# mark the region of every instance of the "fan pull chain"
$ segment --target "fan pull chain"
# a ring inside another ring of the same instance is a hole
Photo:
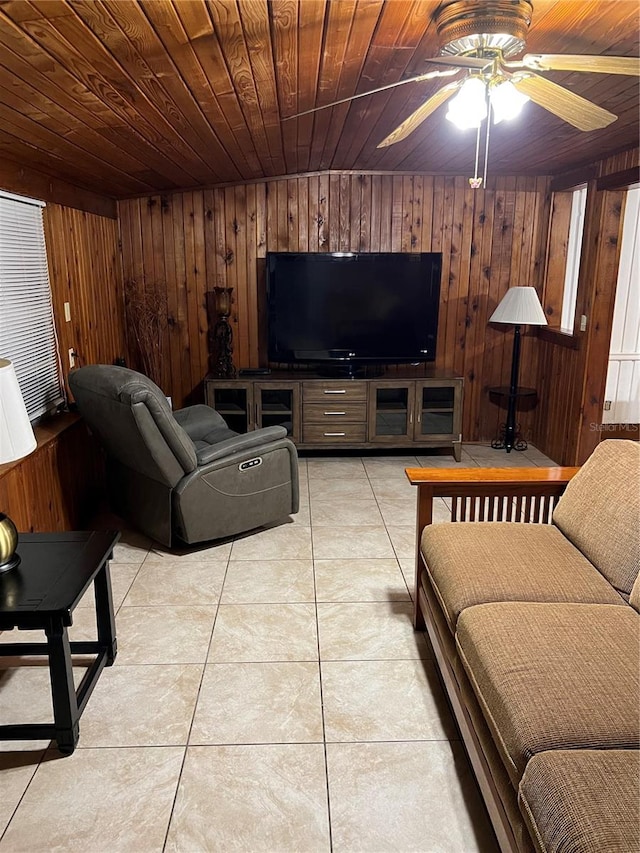
[[[470,186],[475,189],[479,187],[481,183],[479,183],[478,175],[479,155],[480,146],[481,124],[480,124],[477,129],[476,150],[475,154],[475,158],[474,177],[469,180]]]
[[[487,167],[488,165],[489,141],[490,135],[491,117],[489,112],[486,120],[487,126],[486,133],[485,156],[484,163],[484,167],[483,184],[486,190]]]

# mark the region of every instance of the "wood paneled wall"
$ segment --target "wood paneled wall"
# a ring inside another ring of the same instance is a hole
[[[45,236],[56,326],[65,381],[70,369],[68,356],[69,348],[77,352],[76,365],[104,362],[112,364],[116,357],[125,357],[126,349],[122,281],[118,240],[118,225],[116,220],[50,202],[44,209]],[[64,303],[69,303],[70,321],[65,318]]]
[[[572,336],[542,332],[538,344],[538,375],[535,383],[541,396],[533,427],[533,442],[544,452],[559,463],[566,465],[582,464],[603,436],[597,427],[601,422],[618,267],[625,191],[599,190],[597,177],[625,175],[640,163],[638,148],[596,163],[595,177],[588,182],[587,199],[576,308],[576,316],[586,315],[587,329],[579,332],[578,323]],[[545,287],[545,293],[563,293],[559,278],[565,276],[561,244],[567,240],[563,217],[552,218],[561,231],[555,238],[557,252],[548,254]]]
[[[546,245],[549,196],[546,178],[496,178],[487,190],[473,191],[464,177],[339,173],[323,173],[293,178],[119,201],[124,278],[142,289],[151,282],[161,283],[166,293],[167,330],[165,335],[162,386],[178,406],[202,399],[202,381],[208,370],[206,292],[219,285],[233,286],[234,361],[238,367],[258,366],[260,357],[260,261],[268,251],[375,251],[416,252],[443,251],[443,270],[436,367],[465,377],[464,438],[471,441],[492,438],[504,414],[488,397],[487,388],[508,381],[513,330],[487,326],[487,320],[509,286],[517,284],[540,286]],[[521,384],[533,384],[537,373],[536,339],[524,336]],[[530,434],[533,414],[523,415],[523,431]]]
[[[110,362],[126,352],[117,225],[116,219],[48,202],[44,214],[45,232],[54,310],[64,378],[69,374],[68,351],[72,347],[79,355],[79,364],[94,362]],[[20,530],[58,530],[78,528],[88,522],[104,490],[104,482],[101,452],[78,417],[58,416],[37,428],[38,448],[31,455],[17,463],[0,466],[0,509],[11,516]],[[5,180],[1,186],[9,191],[24,192],[24,188]],[[71,322],[66,322],[64,312],[64,302],[70,304]]]

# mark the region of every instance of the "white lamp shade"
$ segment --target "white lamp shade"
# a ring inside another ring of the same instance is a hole
[[[458,93],[450,102],[446,118],[454,123],[459,129],[478,128],[487,115],[486,86],[479,77],[469,77],[462,85]]]
[[[490,318],[489,322],[519,325],[547,325],[547,321],[535,288],[527,286],[517,286],[509,289],[506,293]]]
[[[9,360],[0,358],[0,463],[11,462],[26,456],[36,448],[37,442],[27,413],[13,365]]]

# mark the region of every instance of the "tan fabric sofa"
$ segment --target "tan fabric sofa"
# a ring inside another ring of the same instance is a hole
[[[640,445],[630,441],[604,441],[581,469],[407,469],[408,478],[418,487],[418,550],[416,562],[415,627],[428,632],[446,689],[502,851],[555,851],[565,853],[627,853],[640,850]],[[448,499],[455,524],[430,524],[433,497]]]

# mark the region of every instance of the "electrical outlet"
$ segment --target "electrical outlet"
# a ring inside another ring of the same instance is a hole
[[[587,316],[583,314],[580,318],[580,331],[584,332],[587,328]]]
[[[70,348],[68,351],[69,365],[70,369],[74,368],[75,367],[76,357],[76,353],[74,349]]]
[[[71,321],[70,303],[65,301],[64,306],[64,313],[66,323]]]

